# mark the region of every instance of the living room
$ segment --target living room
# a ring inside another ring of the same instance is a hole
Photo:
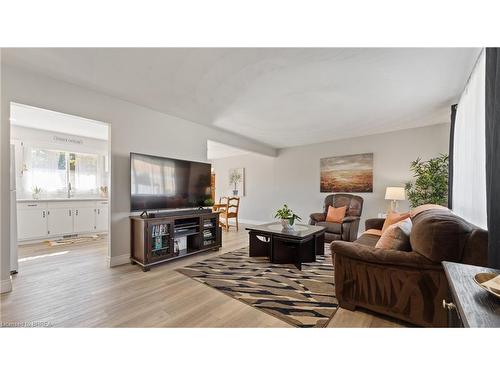
[[[31,47],[23,43],[7,43],[1,50],[1,194],[0,321],[2,327],[84,328],[91,335],[103,335],[103,340],[87,351],[105,350],[105,341],[129,351],[123,344],[146,339],[173,351],[176,347],[162,342],[167,337],[185,346],[196,340],[219,342],[235,359],[242,350],[276,350],[276,355],[289,355],[295,341],[322,342],[317,352],[325,355],[333,349],[343,351],[368,337],[359,350],[422,334],[436,353],[439,341],[458,335],[475,335],[477,331],[452,328],[499,328],[500,264],[497,193],[500,180],[498,77],[500,50],[478,40],[473,47],[438,47],[431,42],[362,47],[355,43],[326,47],[313,45],[259,46],[233,44],[180,46],[175,44],[123,46],[60,45]],[[88,129],[72,132],[69,125],[54,126],[56,119],[21,121],[22,110],[71,120]],[[90,230],[75,230],[82,213],[75,204],[88,207]],[[101,140],[90,124],[101,124],[107,134]],[[93,328],[119,328],[117,337]],[[43,148],[26,144],[44,135]],[[56,205],[65,219],[53,224]],[[96,173],[83,171],[85,163],[95,166]],[[208,364],[209,355],[213,347],[200,355]],[[301,365],[294,370],[321,371]],[[47,337],[64,331],[47,329]],[[365,328],[399,328],[390,331]],[[469,337],[483,341],[483,335]],[[448,328],[426,330],[408,328]]]

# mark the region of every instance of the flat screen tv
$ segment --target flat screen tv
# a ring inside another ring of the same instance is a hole
[[[138,211],[191,208],[204,206],[204,201],[211,197],[211,164],[205,163],[176,159],[140,154],[131,152],[130,156],[131,176],[131,211]]]

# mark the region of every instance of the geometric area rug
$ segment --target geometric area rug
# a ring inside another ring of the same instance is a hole
[[[296,327],[326,327],[337,310],[338,304],[334,294],[334,272],[329,249],[325,245],[325,256],[316,256],[316,262],[303,264],[301,272],[294,265],[282,264],[271,264],[267,257],[248,257],[248,247],[201,261],[179,269],[177,271],[199,282],[203,283],[236,299],[284,321]]]

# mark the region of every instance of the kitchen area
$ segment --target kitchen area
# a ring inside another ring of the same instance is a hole
[[[11,272],[16,273],[19,267],[17,260],[22,258],[22,249],[26,245],[47,253],[52,248],[58,248],[62,245],[66,246],[87,240],[94,241],[107,237],[109,225],[109,182],[110,178],[108,125],[101,122],[11,102],[11,203],[11,218],[13,238],[17,238],[17,243],[11,244]]]

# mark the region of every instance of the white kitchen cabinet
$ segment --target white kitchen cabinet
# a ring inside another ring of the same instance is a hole
[[[17,219],[18,235],[18,240],[26,240],[42,238],[47,236],[47,203],[34,203],[23,203],[18,205]]]
[[[18,211],[18,241],[25,241],[42,240],[54,238],[60,238],[66,235],[74,235],[94,233],[102,233],[108,231],[109,206],[108,201],[100,200],[94,200],[60,199],[58,200],[34,201],[18,201],[17,205]]]
[[[48,229],[47,234],[50,236],[54,236],[65,235],[73,233],[73,213],[71,207],[66,207],[66,205],[56,205],[51,206],[50,204],[47,210],[47,219]]]
[[[109,215],[108,210],[108,202],[106,201],[99,201],[97,202],[96,203],[96,231],[100,232],[104,232],[108,230],[108,219]]]
[[[94,232],[95,228],[96,213],[95,204],[90,205],[80,205],[74,209],[74,232],[79,233],[83,233]]]

